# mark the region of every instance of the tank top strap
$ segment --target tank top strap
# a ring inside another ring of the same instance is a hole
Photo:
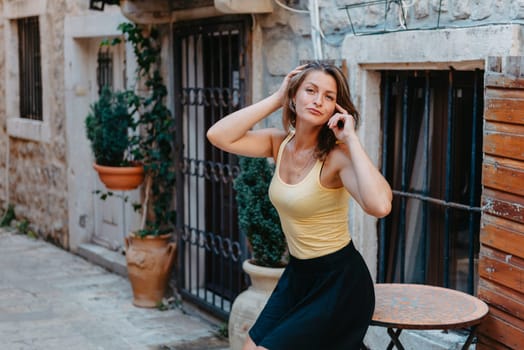
[[[283,152],[286,145],[291,139],[294,135],[294,131],[290,130],[288,134],[282,142],[279,147],[278,154],[277,153],[276,169],[274,169],[278,171],[280,164]]]

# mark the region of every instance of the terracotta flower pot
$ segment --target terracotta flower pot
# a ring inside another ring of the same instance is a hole
[[[132,287],[134,297],[133,302],[134,306],[151,308],[157,307],[164,297],[167,287],[171,271],[176,254],[176,243],[169,241],[171,234],[157,236],[146,236],[142,238],[134,235],[127,236],[125,241],[126,249],[126,259],[129,279]]]
[[[252,264],[248,259],[243,262],[243,269],[250,277],[252,283],[250,287],[238,295],[233,304],[230,314],[228,328],[228,334],[230,350],[241,350],[247,335],[247,333],[256,320],[270,296],[285,268],[278,268],[264,267]]]
[[[133,166],[119,167],[102,166],[95,163],[92,165],[98,173],[100,179],[109,190],[132,190],[138,187],[144,181],[144,168],[142,164],[138,164]]]

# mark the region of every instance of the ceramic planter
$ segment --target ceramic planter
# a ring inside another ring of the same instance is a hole
[[[233,304],[229,318],[228,331],[230,350],[238,350],[242,349],[247,333],[256,320],[270,296],[285,268],[277,268],[265,267],[252,264],[248,259],[243,262],[243,270],[250,276],[251,284],[249,288],[238,295]]]
[[[176,243],[169,241],[172,235],[168,234],[159,236],[146,236],[142,238],[133,234],[125,238],[126,250],[126,259],[129,279],[133,290],[133,304],[136,306],[150,308],[157,307],[164,297],[167,287],[171,271],[176,255]]]
[[[100,179],[109,190],[132,190],[138,187],[144,181],[144,168],[142,164],[138,164],[133,166],[119,167],[102,166],[95,163],[93,166],[98,173]]]

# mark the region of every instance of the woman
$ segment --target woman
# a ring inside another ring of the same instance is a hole
[[[276,163],[275,173],[269,190],[269,197],[279,213],[290,254],[290,261],[264,309],[250,331],[242,350],[266,349],[275,350],[316,349],[359,349],[370,322],[374,309],[374,296],[373,283],[364,261],[352,244],[348,228],[348,202],[351,195],[367,213],[381,218],[390,212],[392,195],[389,185],[372,163],[362,147],[355,131],[359,116],[350,98],[350,92],[345,76],[337,67],[318,63],[311,63],[296,68],[286,76],[278,91],[261,101],[233,113],[220,120],[208,130],[207,136],[211,143],[222,150],[244,156],[259,157],[273,157]],[[283,130],[272,128],[251,130],[253,126],[283,106]]]

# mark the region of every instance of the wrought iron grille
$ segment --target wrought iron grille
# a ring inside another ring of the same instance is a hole
[[[104,86],[109,87],[112,91],[113,87],[113,54],[108,46],[101,46],[98,52],[97,61],[97,74],[98,94],[100,94]]]
[[[42,85],[41,62],[40,37],[39,28],[39,20],[37,16],[22,18],[17,20],[18,33],[19,61],[19,75],[20,117],[28,119],[39,120],[43,120],[42,109]]]
[[[242,107],[246,99],[246,74],[247,21],[235,17],[227,22],[219,20],[177,25],[174,29],[175,116],[177,120],[177,132],[176,136],[179,170],[177,178],[177,228],[179,232],[179,256],[178,287],[184,297],[224,319],[228,317],[232,301],[247,285],[241,265],[247,251],[244,239],[240,238],[237,222],[237,213],[233,181],[239,172],[237,157],[212,147],[205,137],[207,129],[220,118]]]
[[[483,72],[478,70],[463,72],[451,71],[406,71],[382,73],[383,113],[382,123],[383,133],[383,151],[382,170],[394,190],[393,210],[389,216],[379,221],[379,282],[392,282],[424,283],[443,286],[474,293],[479,246],[482,143]]]

